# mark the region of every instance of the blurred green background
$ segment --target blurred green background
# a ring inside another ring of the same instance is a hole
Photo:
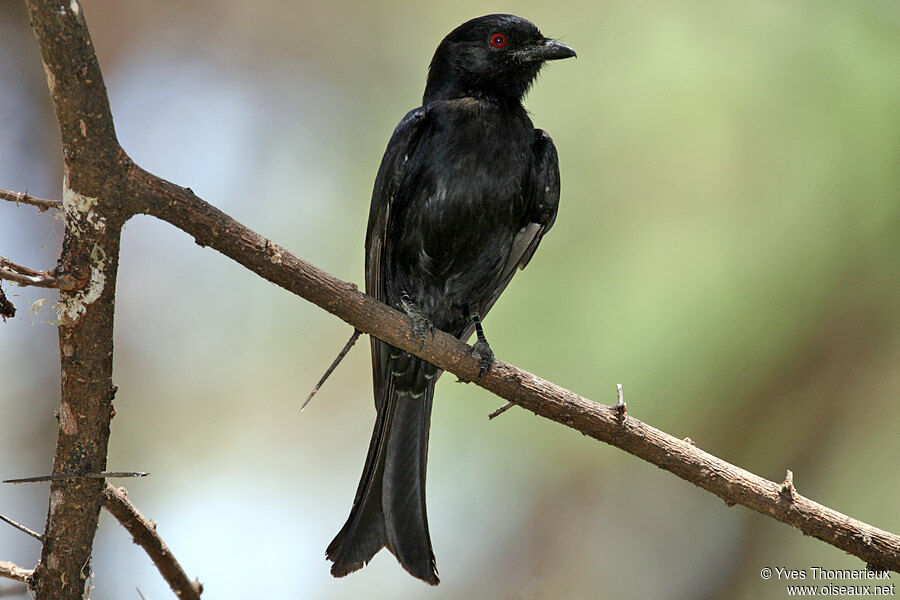
[[[428,62],[441,37],[468,17],[514,11],[576,48],[580,58],[548,66],[525,102],[537,126],[550,131],[559,150],[563,189],[559,219],[532,264],[515,279],[484,324],[498,356],[602,403],[615,402],[615,383],[623,382],[630,414],[762,476],[778,481],[792,468],[799,493],[884,529],[900,531],[900,5],[894,0],[707,2],[620,1],[547,3],[294,2],[83,0],[83,7],[104,72],[121,143],[139,164],[184,186],[319,267],[359,284],[370,189],[385,144],[401,116],[419,103]],[[210,598],[749,598],[785,596],[784,584],[759,579],[762,566],[862,568],[860,561],[783,525],[720,500],[620,451],[516,408],[488,423],[498,398],[446,376],[438,386],[432,430],[428,490],[429,515],[442,584],[434,590],[409,577],[385,551],[357,575],[333,581],[322,554],[349,511],[374,420],[367,343],[358,346],[302,415],[299,404],[351,331],[337,319],[259,278],[164,223],[138,216],[126,227],[118,289],[114,383],[118,385],[109,468],[150,471],[150,478],[125,482],[132,500],[152,518],[188,572],[201,578]],[[56,434],[58,364],[52,293],[4,285],[20,314],[0,327],[0,478],[28,476],[49,470]],[[0,187],[50,197],[61,194],[61,153],[40,60],[22,2],[0,2]],[[124,531],[104,513],[95,548],[95,600],[171,596],[153,567]],[[53,266],[61,239],[61,222],[29,208],[0,203],[0,254],[36,268]],[[40,530],[46,517],[46,486],[0,486],[0,512]],[[40,555],[35,541],[0,526],[0,558],[31,567]]]

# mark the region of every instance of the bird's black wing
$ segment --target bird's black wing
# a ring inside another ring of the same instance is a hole
[[[532,164],[528,180],[523,187],[523,196],[527,209],[522,228],[516,235],[508,258],[498,277],[494,292],[486,304],[479,308],[481,317],[486,315],[510,281],[517,270],[525,268],[534,254],[542,238],[552,226],[556,219],[560,195],[560,180],[557,151],[551,137],[543,130],[535,129],[532,147]],[[474,331],[474,324],[470,324],[460,339],[467,340]]]
[[[371,204],[366,239],[366,258],[365,273],[366,293],[383,302],[387,302],[387,293],[385,287],[385,259],[389,226],[396,193],[410,161],[410,156],[415,150],[428,122],[428,109],[421,107],[409,112],[397,126],[389,142],[376,177]],[[387,370],[388,352],[386,344],[372,337],[371,341],[373,361],[373,372],[376,406],[380,411],[379,398],[384,396],[380,393],[386,383],[384,375]]]

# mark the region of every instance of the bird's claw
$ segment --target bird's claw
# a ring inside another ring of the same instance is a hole
[[[487,341],[483,339],[478,339],[470,348],[468,352],[470,355],[477,354],[480,360],[478,379],[479,378],[483,377],[490,369],[494,361],[495,356]]]
[[[413,325],[413,336],[420,340],[419,352],[424,346],[426,337],[426,333],[430,333],[433,339],[435,334],[435,328],[433,324],[424,314],[420,307],[414,302],[410,298],[408,294],[402,293],[400,302],[403,309],[412,321]]]

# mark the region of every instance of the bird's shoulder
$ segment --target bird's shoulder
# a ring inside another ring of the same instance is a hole
[[[411,133],[415,132],[429,117],[431,112],[428,106],[420,106],[409,111],[401,120],[396,127],[391,138],[401,138],[407,136]]]
[[[549,229],[555,219],[560,196],[560,180],[557,150],[553,141],[548,133],[540,129],[534,129],[534,136],[532,144],[532,158],[530,178],[527,194],[531,203],[531,217],[535,223],[539,223]]]

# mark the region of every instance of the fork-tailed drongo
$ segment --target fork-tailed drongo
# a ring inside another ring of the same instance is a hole
[[[384,154],[374,187],[366,237],[366,292],[377,299],[407,312],[423,337],[427,328],[435,327],[465,340],[476,330],[479,338],[473,348],[487,370],[493,358],[478,319],[487,313],[514,274],[529,262],[542,238],[555,221],[559,197],[559,175],[556,148],[547,133],[535,128],[521,102],[545,61],[576,56],[572,49],[542,35],[533,23],[512,15],[488,15],[463,23],[441,41],[430,64],[422,106],[408,113],[396,128]],[[333,576],[342,576],[361,568],[385,546],[409,573],[431,584],[439,583],[429,534],[425,506],[425,473],[434,385],[441,372],[437,367],[372,337],[371,346],[377,416],[362,476],[348,520],[326,550]]]

